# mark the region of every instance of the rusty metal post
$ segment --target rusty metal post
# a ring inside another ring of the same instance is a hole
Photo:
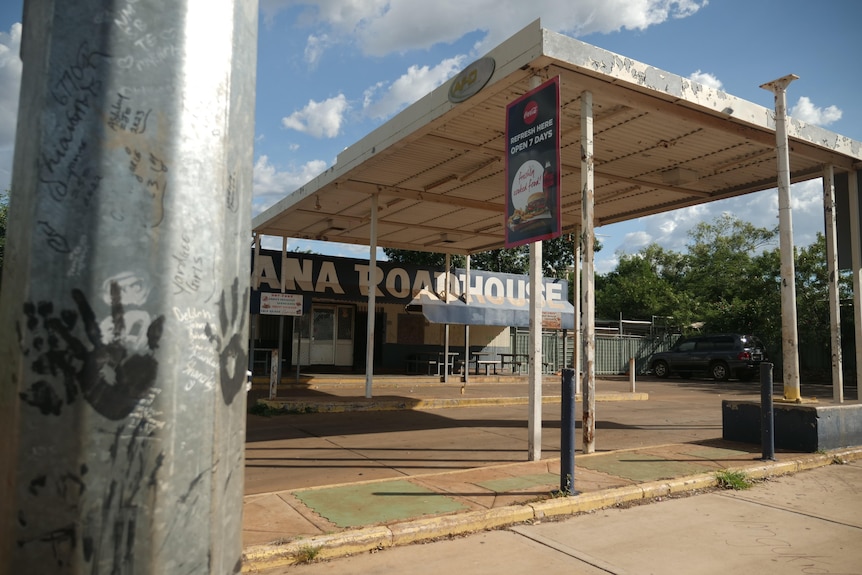
[[[840,300],[837,240],[837,217],[836,210],[834,169],[831,164],[823,167],[823,196],[827,268],[828,297],[829,303],[830,319],[831,368],[832,374],[833,400],[838,403],[844,403],[843,365],[840,310]]]
[[[583,453],[593,453],[595,449],[595,293],[594,261],[594,203],[595,199],[594,178],[594,154],[592,92],[586,91],[581,94],[581,169],[582,191],[582,233],[583,259],[582,272],[583,276],[582,289],[583,347],[582,366],[584,383],[582,387],[583,415]]]
[[[775,106],[776,143],[778,164],[778,192],[779,226],[781,317],[784,399],[788,401],[801,402],[798,349],[798,337],[795,280],[794,247],[792,229],[792,219],[790,189],[789,146],[786,128],[786,90],[788,85],[799,77],[791,74],[759,86],[774,93]]]
[[[0,317],[0,419],[5,427],[0,447],[0,573],[92,574],[238,573],[241,567],[241,524],[248,345],[249,248],[258,5],[255,0],[139,2],[28,0],[25,4],[22,48],[23,72]]]

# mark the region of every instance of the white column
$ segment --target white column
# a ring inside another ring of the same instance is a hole
[[[791,74],[760,86],[774,93],[775,101],[776,145],[777,149],[778,169],[779,246],[780,252],[780,283],[782,326],[782,344],[784,400],[801,402],[799,372],[794,252],[790,190],[790,175],[788,141],[786,130],[786,87],[798,77]]]
[[[832,165],[826,165],[823,170],[823,196],[827,266],[827,276],[830,319],[830,331],[833,398],[837,403],[842,403],[844,399],[843,385],[841,336],[840,329],[840,307],[836,220],[834,170]]]
[[[367,334],[366,339],[366,374],[365,397],[372,398],[373,369],[374,365],[374,345],[376,298],[377,274],[376,258],[377,242],[378,208],[378,195],[374,194],[371,198],[370,231],[370,240],[368,302]]]
[[[582,393],[582,381],[580,371],[583,341],[582,336],[581,305],[581,257],[582,239],[581,226],[576,226],[574,243],[573,284],[574,328],[574,338],[572,367],[575,372],[575,391],[576,395]]]
[[[464,352],[465,356],[464,361],[464,375],[463,379],[464,385],[462,388],[462,394],[469,380],[470,350],[470,325],[466,324],[464,329],[465,339]],[[464,299],[465,305],[470,305],[470,272],[471,258],[469,254],[466,257],[466,262],[464,294]]]
[[[862,381],[862,242],[862,230],[860,230],[860,204],[858,174],[856,170],[851,170],[848,179],[848,189],[850,220],[851,254],[855,338],[856,382]]]
[[[594,180],[594,164],[593,117],[592,92],[585,91],[581,95],[581,147],[582,151],[581,166],[582,194],[582,237],[583,259],[582,273],[583,347],[583,377],[584,383],[582,391],[583,415],[583,453],[593,453],[595,449],[595,305],[594,254],[594,201],[595,197]]]
[[[442,360],[443,370],[442,382],[448,383],[449,373],[448,374],[449,358],[449,346],[450,326],[448,323],[444,325],[444,347]],[[448,305],[451,288],[451,275],[450,271],[451,265],[451,255],[447,253],[445,256],[445,277],[444,300],[444,304]]]
[[[537,241],[530,244],[529,255],[530,278],[529,363],[528,377],[529,381],[528,402],[529,411],[528,422],[528,460],[533,461],[541,460],[542,410],[542,334],[541,307],[542,295],[541,291],[542,273],[542,241]],[[541,85],[541,77],[533,76],[530,80],[530,88],[534,89]]]

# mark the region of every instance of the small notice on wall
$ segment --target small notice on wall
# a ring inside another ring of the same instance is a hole
[[[303,294],[297,294],[275,293],[262,292],[260,302],[260,314],[265,315],[302,316],[303,300]]]
[[[560,312],[554,312],[542,311],[542,327],[545,329],[553,329],[558,330],[562,329],[562,316]]]

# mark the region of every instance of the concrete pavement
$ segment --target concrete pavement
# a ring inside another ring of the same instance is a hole
[[[505,528],[435,541],[427,544],[388,548],[375,553],[363,553],[330,561],[318,560],[313,563],[259,571],[268,575],[350,575],[387,574],[436,575],[440,573],[487,575],[538,573],[545,575],[711,575],[731,573],[773,575],[816,573],[862,574],[862,461],[843,465],[831,465],[764,481],[745,491],[714,491],[690,497],[665,497],[651,505],[609,508],[560,520],[534,520]]]
[[[756,385],[673,380],[639,382],[635,395],[624,378],[597,382],[597,398],[612,400],[597,405],[597,453],[576,455],[575,497],[556,497],[560,482],[558,381],[546,378],[542,461],[526,462],[526,408],[521,401],[527,386],[521,381],[474,382],[465,389],[403,378],[378,387],[381,396],[367,401],[350,381],[327,381],[285,389],[283,400],[291,414],[269,417],[249,416],[244,524],[245,572],[267,572],[309,558],[335,557],[519,524],[523,524],[687,492],[709,490],[716,484],[716,471],[743,468],[750,477],[771,477],[862,457],[862,449],[847,449],[825,454],[777,453],[777,462],[760,462],[760,447],[721,441],[721,399],[759,396]],[[825,398],[829,390],[811,388]]]

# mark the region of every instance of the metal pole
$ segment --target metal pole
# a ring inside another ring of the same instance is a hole
[[[586,91],[581,94],[581,145],[582,213],[583,279],[582,283],[583,351],[583,375],[584,383],[582,392],[583,398],[583,449],[585,453],[593,453],[595,449],[595,301],[594,252],[594,207],[595,191],[594,187],[593,130],[593,117],[592,92]]]
[[[862,223],[860,223],[860,193],[858,171],[850,170],[848,177],[851,253],[854,326],[856,378],[857,386],[862,382]]]
[[[303,321],[303,315],[293,317],[293,332],[297,339],[297,351],[295,361],[295,381],[297,384],[300,382],[301,374],[302,335]],[[309,314],[309,326],[310,328],[310,321],[312,316]],[[309,337],[310,337],[311,330],[309,328]],[[276,397],[273,394],[273,399]]]
[[[464,374],[463,379],[464,385],[461,391],[463,394],[469,381],[470,347],[470,328],[469,324],[465,324],[465,343]],[[466,265],[465,274],[464,299],[466,305],[470,305],[470,271],[471,259],[469,253],[466,257],[465,267]]]
[[[284,352],[284,316],[280,314],[278,325],[278,361],[276,373],[276,378],[270,390],[270,399],[275,399],[277,396],[277,386],[281,383],[283,375],[283,366],[286,355]],[[283,236],[282,241],[281,266],[281,271],[280,292],[285,294],[286,288],[286,275],[285,271],[287,268],[287,238]],[[299,379],[300,365],[297,357],[297,383]]]
[[[788,401],[801,402],[799,371],[794,253],[790,191],[790,177],[788,139],[786,131],[786,87],[799,77],[791,74],[759,86],[774,93],[775,103],[776,142],[778,162],[778,187],[781,309],[782,321],[782,344],[784,399]]]
[[[574,387],[575,371],[570,369],[563,369],[561,379],[562,393],[561,402],[561,437],[560,492],[569,495],[576,495],[575,486],[575,391]]]
[[[773,394],[773,364],[765,362],[760,364],[761,402],[761,430],[762,460],[767,461],[775,461],[774,433],[774,417]]]
[[[541,319],[542,295],[541,291],[542,283],[542,241],[537,241],[530,244],[529,251],[530,285],[529,333],[528,406],[529,410],[528,421],[528,460],[537,461],[541,459],[542,413],[542,323]],[[542,81],[539,76],[531,76],[530,81],[530,89],[540,87]]]
[[[369,276],[368,299],[368,309],[366,353],[366,374],[365,397],[372,398],[373,369],[374,365],[374,342],[376,311],[377,271],[376,260],[378,216],[378,195],[374,193],[371,197],[370,232]]]
[[[831,362],[832,370],[833,399],[840,404],[844,401],[840,308],[839,278],[837,250],[837,229],[835,203],[835,191],[834,170],[832,165],[826,165],[823,170],[823,195],[827,265],[827,275],[830,318]]]
[[[448,323],[444,325],[444,350],[442,360],[443,369],[442,382],[448,383],[449,359],[449,343],[450,327]],[[444,294],[444,302],[448,305],[451,288],[451,279],[450,275],[451,257],[448,253],[445,256],[445,270],[444,279],[445,283]],[[440,364],[438,362],[438,370]]]
[[[582,382],[580,375],[582,370],[580,369],[583,340],[582,339],[581,296],[581,249],[582,245],[581,234],[581,226],[577,225],[575,233],[574,250],[573,279],[574,335],[572,367],[575,372],[575,393],[580,395]]]
[[[251,197],[258,4],[253,0],[143,2],[27,0],[22,44],[23,72],[0,315],[0,417],[5,429],[0,445],[0,573],[137,573],[236,573],[240,571],[248,339]]]
[[[250,310],[250,326],[249,361],[250,381],[253,382],[253,378],[256,338],[258,330],[258,321],[259,315]],[[251,283],[252,290],[259,290],[260,272],[260,268],[259,263],[261,238],[259,234],[253,234],[254,257],[253,272]]]

